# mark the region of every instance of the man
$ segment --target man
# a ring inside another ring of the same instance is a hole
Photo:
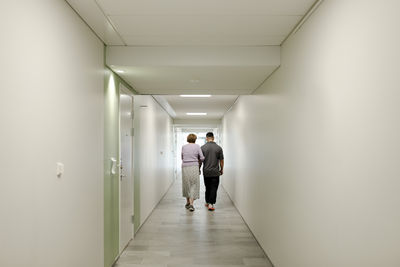
[[[224,161],[224,157],[222,148],[214,142],[214,134],[211,132],[207,132],[206,137],[207,143],[201,147],[205,159],[203,163],[203,171],[204,181],[206,189],[205,195],[206,207],[211,211],[215,210],[214,206],[216,202],[218,188],[220,179],[220,175],[223,175]]]

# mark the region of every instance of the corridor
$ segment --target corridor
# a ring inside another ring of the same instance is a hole
[[[177,180],[147,220],[139,230],[134,239],[122,254],[115,267],[133,267],[137,266],[168,267],[192,267],[199,266],[219,267],[226,266],[271,266],[263,251],[246,225],[224,190],[220,186],[216,212],[210,212],[203,206],[204,186],[201,190],[201,199],[195,202],[196,210],[192,213],[183,207],[185,201],[181,196],[181,183]]]
[[[234,266],[317,267],[400,267],[400,30],[400,0],[38,0],[1,1],[0,67],[0,267],[203,267]],[[187,212],[181,190],[182,165],[188,164],[198,194],[197,167],[202,158],[200,152],[185,163],[184,149],[187,143],[193,143],[193,135],[197,135],[192,152],[205,151],[203,169],[213,158],[220,162],[213,167],[212,182],[220,178],[220,190],[215,212],[209,212],[204,206],[204,188],[193,213]],[[215,137],[214,155],[209,153],[207,135]]]

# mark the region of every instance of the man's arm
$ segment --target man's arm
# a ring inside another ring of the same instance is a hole
[[[220,160],[220,174],[223,175],[224,164],[224,160],[222,160],[224,159]]]

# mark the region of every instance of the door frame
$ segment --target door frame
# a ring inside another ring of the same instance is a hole
[[[131,212],[132,220],[131,218],[132,228],[132,236],[128,243],[123,245],[121,243],[121,221],[122,223],[121,217],[122,213],[121,208],[121,177],[119,177],[119,210],[118,214],[119,218],[119,245],[120,255],[124,251],[126,247],[131,241],[134,237],[135,232],[134,231],[133,216],[135,215],[134,196],[134,186],[135,182],[134,167],[134,138],[133,133],[131,133],[131,150],[130,152],[131,156],[131,163],[130,161],[132,179],[131,184],[132,188],[131,193],[132,191],[131,198],[132,208]],[[134,112],[134,94],[127,88],[122,84],[120,84],[119,97],[122,95],[127,95],[131,97],[131,110],[132,122],[131,126],[132,128],[131,132],[133,131],[134,124],[133,120]],[[121,155],[122,151],[121,144],[122,143],[121,136],[121,116],[120,112],[121,108],[121,102],[119,108],[119,137],[120,135],[119,142],[119,156],[120,161],[118,166],[121,168]],[[122,175],[122,173],[119,174]]]

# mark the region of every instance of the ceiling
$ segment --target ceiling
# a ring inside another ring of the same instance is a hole
[[[276,67],[262,67],[256,66],[248,67],[226,66],[219,66],[177,67],[173,66],[169,67],[141,67],[119,66],[112,67],[119,70],[123,69],[126,73],[120,74],[123,78],[135,87],[137,91],[143,94],[203,94],[224,95],[231,94],[235,95],[242,94],[249,94],[262,83],[265,78],[266,73],[271,73]]]
[[[97,24],[93,28],[108,45],[150,46],[159,45],[247,45],[257,46],[264,45],[279,45],[313,4],[315,0],[189,0],[67,0],[90,25]],[[114,35],[106,29],[111,26],[114,30]]]
[[[160,96],[156,96],[156,98],[159,103],[165,100],[170,106],[174,112],[173,116],[175,120],[183,120],[187,119],[194,120],[217,120],[221,119],[227,110],[233,105],[236,100],[238,96],[232,95],[214,95],[208,98],[185,98],[178,95],[164,95]],[[195,112],[193,113],[204,112],[208,114],[205,116],[190,116],[185,114],[189,112]]]
[[[251,94],[280,64],[280,46],[282,42],[313,5],[316,0],[66,0],[70,4],[107,45],[106,64],[115,71],[141,94],[181,94],[185,93],[227,95]]]
[[[221,47],[217,46],[195,47],[121,47],[112,46],[107,49],[107,62],[115,71],[125,71],[119,74],[138,91],[143,94],[202,94],[225,95],[249,94],[264,81],[265,77],[280,65],[280,47]]]

